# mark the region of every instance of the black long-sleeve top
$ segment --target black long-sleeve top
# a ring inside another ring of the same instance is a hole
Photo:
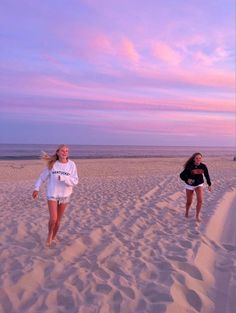
[[[211,186],[211,182],[207,166],[205,164],[201,163],[199,165],[191,164],[187,167],[180,173],[180,178],[188,184],[187,181],[188,179],[192,179],[193,181],[192,186],[197,186],[205,182],[204,181],[203,175],[205,176],[208,186]]]

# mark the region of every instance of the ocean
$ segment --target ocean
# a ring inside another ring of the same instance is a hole
[[[117,158],[126,157],[124,158],[133,157],[168,157],[185,156],[187,157],[191,155],[195,152],[201,152],[205,156],[225,156],[232,157],[236,156],[235,148],[231,147],[198,147],[164,146],[134,146],[104,145],[69,145],[70,151],[70,158],[75,159],[98,158]],[[54,153],[58,145],[50,144],[0,144],[0,160],[16,160],[39,159],[42,150],[50,154]]]

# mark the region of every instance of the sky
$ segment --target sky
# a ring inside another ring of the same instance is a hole
[[[13,0],[1,0],[0,9],[0,143],[49,143],[123,145],[212,146],[236,146],[235,69],[235,0],[73,0]]]

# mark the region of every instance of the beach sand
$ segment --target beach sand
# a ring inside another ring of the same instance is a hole
[[[39,199],[35,201],[31,198],[34,183],[43,168],[42,161],[0,161],[1,176],[0,189],[0,312],[7,313],[182,313],[233,313],[236,306],[236,230],[235,226],[236,214],[236,182],[235,175],[236,163],[228,157],[205,158],[214,185],[211,193],[206,188],[200,223],[195,223],[195,200],[188,219],[184,218],[185,194],[179,175],[186,158],[157,158],[76,160],[80,181],[73,194],[71,202],[64,215],[59,233],[62,241],[53,244],[51,248],[44,247],[47,234],[48,213],[44,186],[41,191]]]

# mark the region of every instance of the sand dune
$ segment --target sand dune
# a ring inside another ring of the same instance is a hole
[[[0,280],[1,284],[0,297],[0,312],[9,313],[37,312],[50,313],[74,312],[79,313],[192,313],[200,312],[233,313],[236,306],[235,300],[236,282],[236,237],[235,222],[236,185],[234,172],[236,163],[229,159],[221,157],[206,159],[213,182],[212,194],[206,190],[201,224],[195,222],[193,205],[189,219],[184,219],[184,208],[185,196],[182,184],[178,177],[185,159],[177,158],[76,160],[81,180],[73,195],[71,203],[66,212],[59,233],[62,241],[53,244],[51,248],[45,248],[48,216],[44,187],[37,202],[30,199],[34,182],[43,167],[41,161],[0,161],[1,174],[0,193],[1,210],[0,239]]]

